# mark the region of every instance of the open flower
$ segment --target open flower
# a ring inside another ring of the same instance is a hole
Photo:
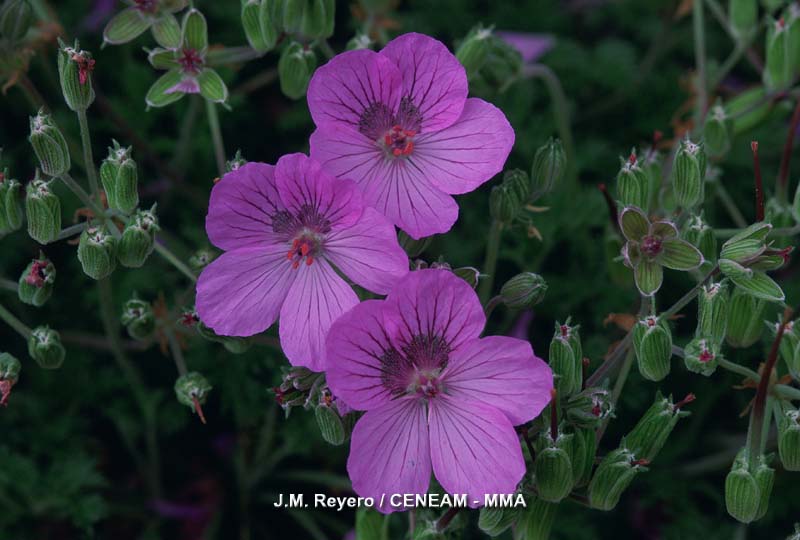
[[[206,226],[210,241],[226,252],[205,267],[198,281],[196,306],[200,320],[220,335],[247,336],[264,331],[280,317],[279,333],[283,351],[293,365],[301,365],[317,371],[325,368],[324,340],[329,327],[337,317],[359,302],[351,286],[338,273],[343,274],[357,284],[376,293],[387,293],[394,282],[408,272],[408,258],[398,243],[394,227],[374,209],[362,205],[360,194],[352,181],[337,179],[320,170],[320,165],[301,153],[281,157],[276,166],[259,163],[249,163],[225,175],[212,189]]]
[[[129,6],[112,18],[105,27],[103,34],[104,44],[118,45],[131,41],[149,29],[151,29],[153,36],[160,46],[167,48],[175,48],[179,46],[181,33],[179,24],[174,14],[184,8],[188,4],[187,0],[127,0]]]
[[[699,267],[705,260],[699,250],[690,243],[679,238],[676,226],[671,222],[663,220],[653,222],[636,206],[628,206],[623,209],[619,217],[620,228],[627,242],[621,250],[626,265],[633,268],[636,286],[643,295],[650,296],[660,289],[663,279],[663,267],[683,271],[691,270]]]
[[[514,143],[514,132],[501,110],[482,100],[468,97],[467,79],[463,67],[442,43],[424,35],[409,33],[392,40],[380,53],[368,50],[349,51],[335,57],[315,72],[308,89],[309,109],[317,128],[310,138],[311,155],[335,175],[353,179],[363,192],[366,203],[377,209],[414,238],[448,231],[457,219],[458,208],[451,195],[473,191],[501,170]]]
[[[550,368],[535,356],[528,341],[502,336],[479,338],[485,324],[485,316],[474,290],[464,281],[447,270],[426,269],[410,273],[396,284],[385,300],[368,300],[358,305],[334,323],[327,339],[329,365],[327,380],[333,393],[355,409],[367,411],[354,428],[347,468],[356,493],[379,501],[383,493],[387,495],[381,511],[389,512],[400,509],[391,505],[389,493],[426,494],[432,470],[446,492],[467,494],[471,507],[483,505],[483,494],[514,492],[526,469],[518,438],[513,426],[534,419],[550,401],[553,378]]]

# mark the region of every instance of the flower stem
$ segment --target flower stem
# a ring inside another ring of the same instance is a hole
[[[483,267],[483,273],[488,276],[480,283],[479,294],[482,304],[488,300],[493,288],[494,276],[495,273],[502,230],[502,223],[497,220],[493,219],[490,228],[488,235],[486,251]]]
[[[59,177],[72,192],[94,213],[96,217],[101,218],[103,217],[103,210],[79,184],[67,173],[65,173]]]
[[[729,371],[736,373],[754,381],[759,383],[760,379],[758,373],[744,366],[735,363],[723,358],[718,358],[718,365],[723,368]]]
[[[484,310],[487,320],[491,315],[495,309],[495,308],[503,303],[503,298],[499,295],[498,295],[491,298],[486,305]]]
[[[708,93],[706,75],[706,57],[704,15],[703,1],[697,0],[692,3],[693,9],[693,34],[696,70],[696,104],[694,118],[694,125],[696,130],[700,126],[706,113],[708,98]]]
[[[177,369],[180,376],[186,375],[188,371],[186,365],[183,353],[174,333],[171,328],[166,326],[162,329],[167,338],[170,350]]]
[[[76,113],[78,117],[86,171],[90,186],[92,196],[98,201],[100,201],[100,193],[96,167],[93,158],[88,121],[85,110],[78,110]]]
[[[786,203],[788,199],[788,184],[790,163],[793,147],[795,133],[800,125],[800,99],[798,99],[792,117],[784,146],[779,175],[777,181],[776,192],[779,202]]]
[[[791,386],[780,384],[776,384],[773,388],[777,395],[785,399],[792,400],[800,400],[800,389],[795,388]]]
[[[57,237],[57,240],[62,240],[81,233],[87,226],[87,222],[83,222],[65,228],[61,230]]]
[[[225,157],[226,155],[219,121],[218,112],[215,104],[211,101],[205,100],[209,126],[212,137],[214,147],[216,163],[217,163],[218,174],[221,178],[225,172]]]
[[[190,268],[174,255],[167,247],[156,241],[154,247],[156,252],[193,282],[197,282],[197,278]]]
[[[0,288],[8,290],[16,293],[18,289],[18,283],[12,280],[7,279],[3,278],[0,278]]]
[[[758,151],[758,141],[751,141],[751,147],[753,158],[755,189],[755,204],[756,222],[760,222],[764,220],[764,205],[763,182],[761,172],[760,161]]]
[[[460,509],[459,507],[452,507],[438,520],[435,523],[435,528],[437,532],[441,532],[445,530],[453,519],[457,514]]]
[[[30,328],[17,318],[0,303],[0,318],[24,338],[27,340],[30,336],[32,332]]]
[[[722,203],[734,223],[738,227],[743,228],[747,227],[747,222],[743,215],[721,181],[716,181],[716,194]]]
[[[326,39],[320,39],[317,43],[320,50],[326,57],[329,60],[333,58],[336,54]]]

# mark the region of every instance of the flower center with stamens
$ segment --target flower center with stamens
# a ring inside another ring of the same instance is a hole
[[[658,255],[662,249],[662,243],[661,239],[655,236],[648,235],[643,238],[641,244],[641,251],[646,255],[650,257],[654,257]]]
[[[413,152],[414,146],[413,138],[417,133],[417,131],[405,129],[399,125],[395,125],[383,135],[383,145],[387,152],[395,157],[408,156]]]
[[[318,236],[309,231],[305,231],[292,240],[291,248],[287,254],[287,258],[292,264],[292,269],[298,269],[302,262],[308,267],[314,262],[314,257],[318,254],[321,242]]]
[[[135,8],[141,12],[150,13],[155,13],[157,9],[157,4],[156,0],[135,0]]]
[[[182,66],[182,71],[185,73],[190,73],[195,74],[199,73],[203,65],[203,59],[195,49],[185,48],[181,50],[181,55],[178,59],[178,63]]]
[[[409,389],[410,392],[416,392],[420,397],[429,398],[436,397],[441,391],[441,385],[438,378],[438,373],[424,372],[418,372],[415,380]]]
[[[36,260],[33,264],[29,273],[25,278],[25,282],[38,288],[40,288],[44,286],[46,276],[45,271],[47,267],[47,262]]]

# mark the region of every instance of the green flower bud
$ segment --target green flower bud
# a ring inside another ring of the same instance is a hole
[[[81,50],[76,39],[73,47],[69,47],[59,39],[58,64],[59,77],[64,98],[69,108],[75,111],[85,111],[94,101],[95,95],[92,85],[91,73],[94,69],[95,63],[90,52]]]
[[[765,456],[759,456],[752,464],[747,449],[742,449],[734,462],[725,482],[725,493],[726,507],[729,514],[742,523],[749,523],[759,519],[764,516],[767,510],[774,481],[774,470],[769,467]]]
[[[209,249],[204,248],[198,250],[189,258],[188,262],[190,267],[194,270],[198,271],[206,267],[210,262],[214,260],[215,256],[213,252]]]
[[[569,398],[565,404],[566,415],[568,422],[579,428],[583,428],[591,430],[597,429],[603,420],[609,416],[613,417],[614,407],[610,394],[605,388],[593,387],[585,389]]]
[[[519,192],[514,189],[514,186],[504,182],[501,184],[493,187],[490,193],[489,203],[490,209],[490,214],[493,219],[501,223],[510,223],[516,218],[522,207],[524,201],[519,199]]]
[[[790,471],[800,471],[800,410],[791,408],[786,408],[779,417],[778,424],[778,442],[779,456],[784,468]]]
[[[315,409],[315,417],[323,439],[328,443],[335,446],[341,445],[346,440],[346,431],[341,417],[333,405],[329,392],[326,389],[323,393],[319,403]]]
[[[345,47],[346,51],[354,50],[369,49],[373,46],[373,42],[368,35],[358,32],[355,36],[348,41]]]
[[[505,172],[503,176],[503,184],[507,185],[510,191],[512,191],[520,202],[522,204],[526,203],[530,197],[531,191],[531,182],[527,174],[523,171],[519,169],[512,169]]]
[[[478,527],[486,534],[491,537],[497,537],[510,528],[518,518],[518,514],[513,508],[497,507],[485,507],[480,507],[478,523]]]
[[[65,350],[61,343],[60,336],[57,332],[46,326],[39,326],[33,330],[28,340],[28,352],[31,358],[36,361],[39,366],[44,369],[58,369],[63,363],[65,356]]]
[[[557,322],[555,326],[555,332],[550,344],[549,357],[549,363],[554,375],[556,388],[560,396],[567,397],[580,391],[582,384],[582,368],[583,356],[579,333],[579,326],[570,327],[569,318],[563,325]]]
[[[758,22],[758,7],[755,0],[730,0],[729,3],[728,15],[731,26],[737,38],[741,40],[750,36],[755,29]]]
[[[680,147],[674,158],[672,173],[672,185],[674,192],[676,204],[686,209],[690,209],[699,205],[704,200],[704,183],[706,171],[706,157],[703,143],[695,143],[686,139],[680,142]]]
[[[764,121],[772,110],[772,106],[769,100],[765,99],[766,91],[763,85],[758,85],[752,89],[742,92],[728,101],[726,108],[729,116],[734,118],[734,134],[737,135],[747,132],[759,125]]]
[[[493,27],[485,28],[479,24],[471,29],[469,33],[464,39],[456,50],[454,54],[464,67],[469,79],[474,78],[484,66],[490,54]]]
[[[771,494],[774,484],[774,477],[775,471],[767,465],[768,459],[764,456],[760,456],[757,465],[755,475],[756,482],[759,488],[759,502],[758,509],[754,520],[758,520],[765,516],[769,506]]]
[[[732,260],[721,258],[719,262],[719,267],[722,273],[727,277],[740,289],[757,298],[772,302],[782,302],[785,298],[785,294],[779,285],[763,271],[757,267],[762,264],[772,268],[776,263],[772,254],[768,254],[765,259],[759,255],[752,263],[753,268],[746,267]]]
[[[658,150],[653,147],[649,147],[645,151],[643,155],[639,160],[640,164],[648,179],[649,191],[648,204],[648,208],[652,208],[657,202],[661,188],[663,171],[662,170],[662,164],[663,160],[661,155]]]
[[[0,354],[0,406],[6,406],[10,395],[12,387],[18,382],[19,374],[21,370],[21,364],[17,359],[8,353],[4,352]]]
[[[645,379],[653,381],[660,381],[669,374],[671,366],[672,346],[672,337],[668,325],[664,322],[659,322],[658,317],[650,316],[636,323],[633,329],[633,341],[638,367],[641,374]]]
[[[772,224],[764,222],[758,222],[746,228],[742,231],[729,239],[723,244],[720,254],[720,259],[728,259],[739,263],[746,264],[753,261],[766,250],[766,238],[772,229]]]
[[[566,165],[566,156],[560,139],[555,139],[551,138],[542,146],[537,149],[534,158],[531,171],[531,190],[534,200],[542,196],[551,192],[557,184],[561,183],[565,173]]]
[[[21,226],[23,216],[20,203],[20,197],[22,186],[16,179],[9,178],[7,169],[0,171],[0,237],[11,232],[18,230]]]
[[[477,76],[471,78],[471,82],[475,83],[479,93],[483,90],[487,92],[498,90],[502,91],[515,81],[521,72],[523,62],[519,51],[502,39],[492,34],[487,38],[489,53]]]
[[[152,252],[155,244],[155,235],[159,228],[154,206],[148,211],[139,210],[124,229],[117,251],[118,260],[124,267],[135,268],[141,267]]]
[[[77,254],[85,274],[96,280],[103,279],[112,273],[116,267],[116,256],[118,243],[115,237],[110,234],[101,226],[90,226],[81,233]]]
[[[526,510],[517,527],[518,531],[521,531],[521,538],[525,540],[548,540],[555,518],[558,504],[548,502],[536,497],[532,497],[527,503]]]
[[[634,206],[646,211],[648,207],[650,196],[650,179],[648,175],[641,166],[633,150],[627,160],[621,159],[621,168],[617,176],[617,199],[625,206]]]
[[[241,5],[241,20],[247,40],[251,47],[257,51],[262,52],[267,52],[273,48],[277,41],[277,31],[275,31],[274,26],[268,18],[266,24],[262,26],[261,22],[262,4],[268,4],[270,0],[242,0]],[[268,8],[263,10],[267,15],[269,13]]]
[[[638,473],[647,471],[646,465],[648,461],[637,459],[634,453],[623,447],[615,450],[606,455],[597,468],[589,485],[588,492],[590,505],[594,508],[606,511],[612,510],[617,504],[622,494]]]
[[[306,48],[297,42],[293,42],[283,50],[279,62],[278,68],[281,91],[288,97],[292,99],[299,99],[305,95],[309,81],[313,72],[316,67],[316,57],[311,50]]]
[[[201,417],[205,424],[200,406],[206,402],[209,393],[212,389],[212,387],[204,376],[197,372],[189,372],[179,377],[175,382],[174,389],[177,400],[182,404],[195,410]]]
[[[729,313],[729,299],[725,282],[704,284],[701,292],[698,296],[698,323],[695,335],[708,339],[714,343],[721,344],[726,335]]]
[[[100,166],[100,176],[110,208],[117,210],[129,215],[139,205],[137,165],[131,157],[131,148],[122,148],[117,141],[113,141],[114,146],[109,148],[109,155]]]
[[[779,353],[786,365],[788,371],[793,378],[800,379],[800,329],[794,321],[788,321],[786,325],[782,339],[779,346]],[[764,321],[774,339],[782,322],[780,321],[773,323]]]
[[[709,376],[715,372],[721,355],[718,344],[708,339],[701,337],[696,337],[684,348],[684,362],[687,370],[706,376]]]
[[[27,0],[6,0],[0,9],[0,37],[13,47],[25,37],[34,20],[34,15],[31,6]]]
[[[695,215],[690,218],[684,231],[684,238],[698,248],[706,261],[712,261],[716,260],[718,253],[717,239],[712,228],[706,224],[701,215]]]
[[[528,309],[538,304],[543,300],[547,290],[547,284],[544,279],[540,275],[529,272],[524,272],[513,277],[502,286],[500,294],[506,306],[512,309]]]
[[[633,429],[625,438],[625,446],[640,457],[650,462],[654,460],[679,420],[691,413],[682,411],[682,407],[695,400],[695,396],[691,393],[678,403],[673,403],[672,397],[664,398],[659,392],[656,396],[655,402],[644,414]]]
[[[573,473],[573,483],[577,486],[585,485],[589,482],[594,464],[597,448],[596,437],[596,433],[594,429],[584,428],[576,428],[572,441],[571,461]]]
[[[233,158],[227,161],[225,165],[225,172],[231,172],[237,170],[249,162],[244,158],[240,149],[237,150]]]
[[[793,79],[793,68],[790,55],[788,40],[789,34],[785,19],[782,17],[776,21],[769,22],[765,50],[765,66],[763,77],[765,85],[771,89],[781,89],[787,87]]]
[[[41,171],[50,176],[59,176],[69,171],[71,165],[70,156],[66,142],[61,132],[55,124],[50,116],[41,108],[36,116],[30,118],[30,133],[29,140],[37,157]]]
[[[554,441],[549,431],[542,434],[537,441],[537,451],[534,466],[534,480],[539,497],[544,501],[553,502],[559,502],[571,492],[574,483],[573,478],[573,471],[570,456],[573,435],[559,432]]]
[[[726,337],[727,344],[735,348],[745,348],[749,347],[758,341],[762,332],[763,315],[766,304],[764,300],[756,298],[737,288],[730,296]]]
[[[246,338],[231,336],[223,336],[218,334],[208,327],[201,321],[197,321],[196,328],[199,335],[208,340],[222,344],[228,351],[234,354],[241,354],[247,351],[251,346],[251,342]]]
[[[733,128],[733,121],[728,117],[724,108],[719,104],[714,106],[706,117],[703,133],[706,146],[709,154],[713,156],[720,156],[728,152],[730,148]]]
[[[151,305],[146,302],[134,297],[124,304],[121,319],[122,324],[133,339],[140,340],[146,339],[152,335],[155,329],[156,323],[154,314]]]
[[[22,274],[19,279],[18,286],[18,295],[20,300],[24,303],[38,307],[42,306],[51,296],[56,276],[56,270],[52,263],[41,253],[40,257],[31,261]]]
[[[29,236],[41,244],[46,244],[56,240],[61,229],[61,215],[60,200],[51,190],[49,182],[39,179],[35,179],[26,187],[26,198],[25,202],[27,218],[27,227]]]

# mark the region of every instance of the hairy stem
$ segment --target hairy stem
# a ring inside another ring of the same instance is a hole
[[[724,358],[719,358],[718,363],[719,367],[738,374],[756,382],[759,382],[760,380],[758,373],[744,366],[735,363],[728,360]]]
[[[706,71],[706,52],[705,39],[704,12],[703,1],[697,0],[692,3],[693,9],[693,35],[696,71],[696,100],[694,118],[694,125],[696,129],[701,125],[707,109],[708,97],[708,93]]]
[[[100,193],[96,167],[93,158],[88,121],[85,110],[80,110],[76,112],[78,117],[80,130],[81,140],[86,171],[90,186],[92,196],[99,202],[100,200]]]
[[[154,245],[154,249],[159,255],[171,264],[193,282],[197,282],[197,278],[193,271],[176,256],[165,246],[159,242],[157,240]]]
[[[788,184],[790,168],[790,164],[794,141],[794,137],[800,123],[800,99],[798,99],[793,113],[789,128],[784,146],[783,151],[779,174],[777,179],[776,192],[778,199],[781,203],[786,203],[788,199]]]
[[[721,181],[717,181],[715,187],[716,194],[722,203],[734,223],[737,227],[744,228],[748,225],[747,221]]]
[[[0,318],[14,330],[27,340],[30,336],[32,332],[30,328],[17,318],[7,309],[0,303]]]
[[[15,293],[18,291],[18,282],[4,278],[0,278],[0,289],[5,289],[11,291]]]
[[[216,162],[219,176],[222,177],[225,172],[226,155],[219,121],[218,112],[215,104],[211,101],[205,100],[210,132],[212,137],[214,148]]]
[[[480,283],[479,290],[479,296],[482,303],[486,303],[492,293],[497,262],[502,229],[502,223],[497,220],[493,219],[488,234],[486,252],[482,272],[488,276]]]

